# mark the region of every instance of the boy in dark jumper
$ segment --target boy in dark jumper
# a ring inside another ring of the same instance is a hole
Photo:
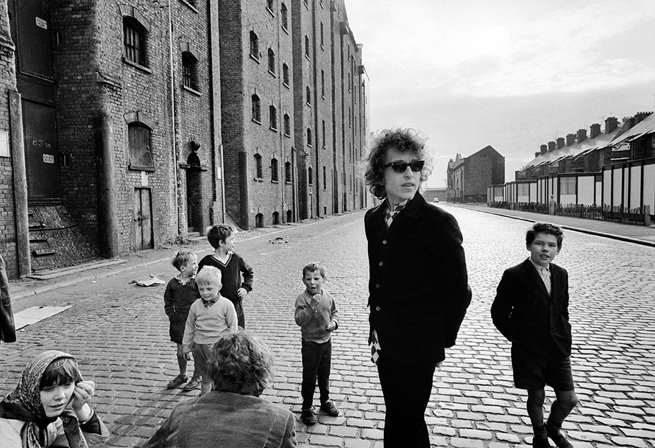
[[[205,266],[214,266],[220,270],[222,275],[222,287],[220,294],[231,301],[234,305],[237,313],[238,321],[238,326],[245,329],[245,318],[242,303],[242,301],[252,289],[254,275],[253,270],[240,256],[233,252],[235,245],[235,238],[233,229],[229,225],[223,224],[218,224],[211,227],[207,236],[209,242],[214,249],[214,253],[203,257],[199,263],[198,272]]]
[[[574,389],[570,360],[572,339],[568,308],[569,300],[567,271],[552,262],[561,249],[563,237],[560,227],[546,223],[536,223],[526,234],[526,247],[531,256],[522,263],[506,270],[497,288],[497,294],[490,311],[495,326],[512,344],[512,362],[515,387],[528,390],[527,409],[534,431],[532,446],[536,448],[549,448],[548,438],[552,439],[558,448],[573,448],[561,432],[562,423],[578,402]],[[544,388],[546,384],[552,387],[556,395],[547,422],[544,426],[543,406],[545,398]]]

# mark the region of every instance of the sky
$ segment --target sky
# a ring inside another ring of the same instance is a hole
[[[591,124],[600,123],[603,131],[606,117],[624,118],[642,111],[655,111],[655,0],[402,0],[345,0],[348,21],[357,43],[362,45],[362,56],[367,75],[371,132],[398,127],[415,129],[426,138],[433,166],[427,187],[445,187],[447,163],[459,153],[466,158],[489,144],[505,157],[505,182],[514,180],[514,172],[533,159],[540,146],[583,128],[588,132]]]

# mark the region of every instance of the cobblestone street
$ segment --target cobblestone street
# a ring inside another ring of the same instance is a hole
[[[307,429],[299,420],[296,427],[300,445],[360,448],[382,448],[384,406],[376,372],[367,350],[367,288],[368,270],[362,212],[282,228],[278,233],[245,239],[245,234],[239,236],[236,250],[255,270],[255,286],[244,304],[247,328],[263,338],[275,353],[275,381],[263,395],[300,413],[300,332],[293,319],[293,305],[302,288],[301,269],[309,261],[325,264],[328,277],[326,287],[338,302],[341,323],[333,338],[332,397],[343,412],[339,418],[319,413],[319,424]],[[571,306],[570,310],[574,341],[572,364],[580,403],[563,427],[576,448],[620,446],[646,448],[655,446],[655,248],[565,230],[562,252],[555,262],[569,270]],[[177,402],[190,394],[164,388],[177,369],[174,344],[169,341],[167,319],[163,311],[163,285],[144,289],[129,282],[153,274],[167,282],[176,272],[167,260],[38,295],[39,304],[72,305],[71,309],[19,331],[17,343],[0,345],[1,372],[0,393],[4,395],[13,389],[26,362],[44,349],[59,349],[76,355],[86,378],[97,382],[95,406],[112,433],[107,446],[137,447],[147,440]],[[524,239],[529,223],[447,205],[443,207],[458,218],[464,236],[473,300],[456,344],[436,373],[432,399],[427,411],[433,445],[470,448],[527,447],[532,438],[522,392],[512,387],[509,344],[494,328],[488,312],[503,270],[527,258]],[[201,256],[208,253],[208,242],[193,247]],[[554,395],[547,390],[548,405]]]

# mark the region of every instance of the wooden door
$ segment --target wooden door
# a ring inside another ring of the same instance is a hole
[[[151,201],[151,190],[148,188],[136,188],[134,198],[134,220],[135,250],[153,249],[153,235]]]

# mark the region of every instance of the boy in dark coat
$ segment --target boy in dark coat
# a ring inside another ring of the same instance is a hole
[[[526,234],[526,247],[531,256],[522,263],[506,270],[497,288],[497,294],[490,311],[495,326],[512,344],[512,362],[515,387],[528,390],[527,410],[534,430],[533,448],[549,448],[548,436],[552,439],[559,448],[573,447],[561,433],[562,423],[577,403],[570,363],[571,347],[571,328],[568,309],[569,300],[567,271],[551,262],[561,250],[563,235],[560,227],[546,223],[536,223]],[[544,388],[546,384],[552,387],[556,394],[547,423],[544,425],[543,405],[545,398]]]

